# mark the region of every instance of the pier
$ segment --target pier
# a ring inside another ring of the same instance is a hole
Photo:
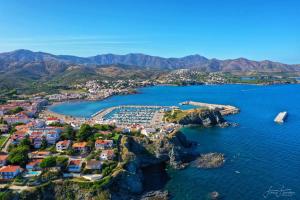
[[[285,111],[283,112],[281,112],[275,117],[274,122],[279,123],[283,123],[285,120],[287,116],[287,112]]]
[[[229,105],[216,104],[212,104],[200,102],[189,101],[185,101],[185,102],[180,103],[180,105],[191,105],[195,106],[204,107],[214,110],[219,110],[222,115],[227,115],[239,113],[239,108]]]

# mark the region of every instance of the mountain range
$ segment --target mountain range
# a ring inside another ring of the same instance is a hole
[[[291,65],[267,60],[261,61],[254,61],[242,58],[222,60],[216,59],[211,59],[198,55],[192,55],[180,58],[166,58],[141,54],[128,54],[124,55],[106,54],[98,55],[90,57],[81,57],[66,55],[57,55],[41,52],[35,52],[28,50],[20,49],[12,52],[0,53],[0,78],[1,84],[14,85],[10,79],[27,81],[30,80],[47,80],[59,77],[71,79],[83,75],[87,77],[92,76],[111,78],[116,74],[121,75],[127,74],[124,78],[132,76],[147,76],[163,72],[179,69],[192,69],[207,72],[227,72],[234,73],[257,72],[271,73],[278,72],[300,72],[300,65]]]

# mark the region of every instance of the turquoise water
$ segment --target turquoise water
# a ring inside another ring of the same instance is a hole
[[[189,199],[193,200],[206,199],[208,194],[213,191],[218,191],[224,199],[233,200],[243,199],[247,200],[264,199],[263,195],[272,185],[274,189],[279,189],[283,186],[296,193],[290,197],[277,197],[270,195],[265,199],[300,199],[300,85],[283,85],[265,86],[243,85],[221,85],[217,86],[198,86],[182,87],[162,86],[146,88],[141,88],[141,94],[125,96],[116,96],[101,102],[89,102],[69,103],[55,106],[50,109],[54,111],[75,116],[88,117],[100,109],[121,104],[177,105],[183,101],[190,100],[235,105],[241,109],[241,113],[226,118],[230,121],[239,123],[239,127],[221,128],[184,128],[183,130],[187,137],[199,143],[198,151],[202,153],[211,152],[223,152],[226,157],[225,165],[218,169],[205,170],[196,168],[191,165],[187,169],[176,171],[172,170],[168,171],[172,179],[166,184],[166,189],[170,191],[174,199],[179,200]],[[289,115],[286,123],[280,125],[272,122],[279,111],[288,111]]]

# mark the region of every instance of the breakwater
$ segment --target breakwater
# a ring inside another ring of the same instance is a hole
[[[240,112],[240,109],[234,106],[229,105],[215,104],[206,103],[200,102],[190,101],[186,101],[179,104],[182,105],[191,105],[195,106],[204,107],[214,110],[219,110],[222,115],[226,115],[235,114]]]

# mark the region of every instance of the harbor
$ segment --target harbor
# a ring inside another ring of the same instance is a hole
[[[146,126],[156,126],[158,127],[162,125],[163,118],[164,114],[164,112],[168,110],[176,109],[179,107],[173,106],[165,106],[135,105],[124,105],[120,106],[117,106],[108,108],[100,111],[91,116],[94,121],[103,122],[113,122],[120,126],[124,126],[134,124],[138,124]]]

